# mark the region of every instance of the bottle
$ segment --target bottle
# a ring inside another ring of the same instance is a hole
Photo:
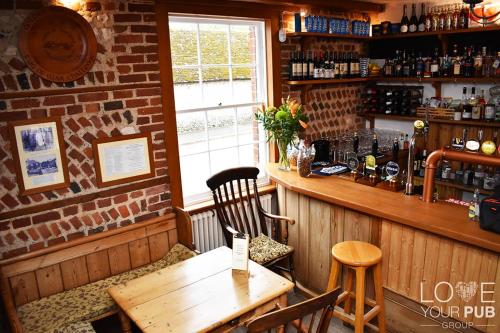
[[[402,62],[400,52],[399,50],[396,50],[396,57],[394,61],[394,76],[397,77],[401,77],[402,75]]]
[[[438,60],[439,60],[438,52],[438,48],[435,48],[434,55],[432,58],[431,64],[430,67],[431,77],[436,78],[434,77],[439,77],[440,70],[439,69],[439,64]]]
[[[444,10],[442,9],[441,9],[438,15],[438,30],[442,31],[445,30],[446,15]]]
[[[314,68],[315,66],[312,54],[310,53],[309,52],[308,63],[308,80],[313,80],[314,78]]]
[[[487,104],[485,105],[484,110],[484,119],[487,121],[494,121],[495,119],[495,105],[492,100],[494,99],[490,97],[490,98]]]
[[[441,180],[443,181],[447,181],[451,178],[450,177],[451,168],[448,161],[446,160],[444,160],[442,165],[441,168]]]
[[[354,132],[353,141],[353,149],[354,153],[358,154],[359,148],[359,137],[357,133],[358,132]]]
[[[438,31],[439,29],[439,14],[438,12],[434,7],[431,14],[431,31]]]
[[[402,76],[405,77],[410,77],[410,62],[409,62],[406,54],[406,50],[404,50],[403,53],[402,70]]]
[[[468,100],[468,103],[471,107],[471,119],[475,120],[479,120],[480,118],[480,108],[477,96],[476,97],[475,87],[472,87],[472,91],[470,96]]]
[[[309,76],[308,70],[309,70],[308,60],[305,52],[302,52],[302,80],[308,80]]]
[[[376,134],[373,134],[372,145],[371,154],[375,157],[377,157],[378,153],[378,139]]]
[[[431,69],[432,59],[431,57],[427,57],[424,62],[424,68],[423,77],[426,78],[430,78],[432,75]]]
[[[408,148],[409,150],[409,138],[408,134],[405,134],[405,139],[403,145],[403,149],[407,150]]]
[[[427,13],[425,17],[425,31],[428,32],[432,31],[433,15],[432,17],[431,9],[429,6],[427,9]]]
[[[469,24],[469,13],[467,7],[468,6],[463,6],[460,12],[458,21],[459,29],[467,29]]]
[[[421,11],[420,16],[418,22],[418,30],[419,32],[423,32],[426,31],[426,19],[425,8],[425,4],[423,3],[421,3]]]
[[[408,33],[409,29],[409,24],[410,24],[409,20],[407,16],[407,6],[405,3],[403,6],[403,15],[401,20],[400,31],[402,33]]]
[[[447,11],[446,9],[445,18],[445,30],[450,30],[452,29],[453,11],[449,10],[451,9],[449,7]]]
[[[485,174],[482,165],[477,165],[475,172],[474,171],[473,185],[478,188],[483,188],[484,184],[484,180]]]
[[[314,53],[314,62],[313,79],[319,79],[319,73],[320,69],[319,64],[319,60],[317,54],[318,53]]]
[[[416,72],[417,60],[415,56],[414,50],[412,50],[408,61],[409,65],[409,75],[410,77],[414,77],[416,76]]]
[[[490,167],[487,171],[485,175],[483,189],[488,190],[493,190],[495,186],[495,177],[493,171],[494,170]]]
[[[422,155],[421,163],[419,172],[419,176],[424,177],[425,173],[426,162],[427,156],[427,151],[428,150],[424,149]]]
[[[418,21],[416,15],[416,5],[414,4],[412,4],[412,14],[410,18],[409,23],[408,29],[410,33],[412,33],[417,32],[418,26]]]
[[[474,73],[474,77],[481,77],[482,75],[483,58],[483,54],[478,48],[478,51],[476,55],[473,60]],[[486,49],[484,46],[483,51],[486,56]]]
[[[464,64],[463,75],[465,77],[472,77],[474,73],[474,66],[473,68],[474,61],[472,55],[472,50],[469,46],[469,48],[467,48],[467,54],[464,60]]]
[[[476,222],[479,221],[479,217],[480,209],[479,211],[480,203],[480,199],[479,197],[480,193],[478,188],[475,188],[473,198],[470,203],[468,213],[469,220]]]
[[[417,78],[421,78],[424,76],[425,66],[424,60],[423,60],[421,51],[420,53],[419,51],[419,56],[416,63],[416,68],[415,75]]]
[[[289,63],[289,79],[292,80],[296,80],[296,71],[295,56],[295,52],[292,52]]]
[[[464,172],[464,176],[463,183],[464,185],[471,186],[473,183],[474,173],[472,169],[472,165],[470,163],[467,168]]]
[[[323,78],[325,79],[329,79],[331,78],[330,71],[330,66],[329,53],[327,52],[325,53],[324,62],[324,67],[323,65],[324,71]]]
[[[404,133],[400,133],[399,145],[399,149],[401,150],[404,149]]]
[[[463,87],[463,93],[461,101],[462,108],[463,112],[462,115],[462,119],[469,120],[472,118],[472,106],[468,103],[467,92],[467,88],[465,87]]]
[[[303,62],[301,58],[301,54],[299,53],[298,52],[296,59],[295,64],[296,62],[296,80],[301,80],[303,79],[302,74],[303,76]]]
[[[392,161],[398,163],[399,159],[399,148],[398,137],[394,138],[392,146]]]
[[[485,108],[486,102],[485,97],[485,93],[484,89],[481,89],[481,93],[478,97],[479,115],[479,119],[481,120],[485,119]]]
[[[461,75],[461,62],[460,57],[458,53],[458,48],[457,44],[454,44],[453,57],[453,71],[452,75],[455,77],[460,77]]]
[[[334,70],[333,75],[335,79],[341,78],[340,77],[340,60],[337,53],[335,51],[334,56]]]
[[[456,170],[455,175],[455,180],[454,182],[458,184],[462,184],[463,183],[464,171],[464,164],[462,161],[460,164],[460,168]]]
[[[384,76],[388,77],[392,77],[394,75],[393,66],[392,60],[389,58],[387,59],[386,60],[383,68],[383,72]]]

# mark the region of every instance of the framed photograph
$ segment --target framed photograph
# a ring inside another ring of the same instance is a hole
[[[122,135],[124,136],[97,139],[93,141],[93,149],[96,172],[96,179],[98,187],[103,187],[115,185],[148,178],[155,177],[154,168],[152,146],[152,142],[150,133],[138,133],[140,134]]]
[[[55,189],[65,188],[69,186],[69,178],[66,154],[62,129],[60,118],[56,117],[49,117],[49,118],[30,120],[17,121],[9,123],[9,128],[11,139],[12,152],[16,167],[17,180],[20,191],[20,195],[26,195],[48,191]]]

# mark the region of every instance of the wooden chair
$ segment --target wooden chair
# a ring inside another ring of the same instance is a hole
[[[287,245],[288,237],[288,224],[295,224],[294,220],[290,218],[271,214],[263,210],[257,189],[257,177],[260,169],[253,167],[241,167],[224,170],[210,177],[206,183],[212,192],[218,220],[222,227],[227,246],[232,247],[233,234],[240,232],[250,235],[250,259],[266,267],[279,269],[289,272],[294,283],[295,279],[293,260],[293,247]],[[276,265],[285,258],[288,262],[288,267],[283,267]],[[271,223],[269,232],[266,217]],[[281,221],[286,222],[281,225]]]
[[[340,288],[336,289],[319,296],[295,305],[266,314],[253,320],[247,325],[249,333],[257,333],[266,331],[270,332],[273,329],[278,332],[284,332],[288,324],[294,325],[297,332],[309,332],[324,333],[328,331],[329,325],[332,318],[335,304],[340,293]]]

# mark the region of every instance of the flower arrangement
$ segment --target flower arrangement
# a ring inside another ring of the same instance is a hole
[[[287,147],[297,138],[300,131],[307,128],[308,117],[302,113],[302,105],[288,96],[286,100],[282,99],[282,104],[277,108],[273,106],[267,108],[261,107],[255,115],[256,119],[261,123],[268,134],[268,141],[274,141],[277,145],[279,149],[279,167],[283,170],[290,170],[290,163],[287,157]]]

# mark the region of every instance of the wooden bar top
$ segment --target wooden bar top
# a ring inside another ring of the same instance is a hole
[[[407,196],[400,192],[393,192],[360,184],[335,176],[322,176],[312,175],[307,178],[300,177],[296,171],[285,172],[278,169],[277,164],[269,164],[267,170],[272,180],[288,189],[329,203],[345,207],[370,215],[396,222],[463,242],[496,252],[500,254],[500,235],[480,229],[478,223],[469,221],[467,215],[467,208],[443,202],[431,203],[423,203],[418,196]]]

